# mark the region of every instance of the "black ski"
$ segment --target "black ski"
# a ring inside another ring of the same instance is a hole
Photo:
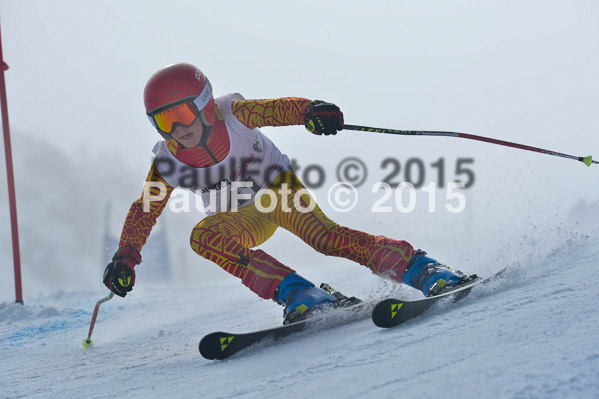
[[[260,342],[270,340],[274,341],[292,334],[308,329],[315,331],[332,328],[355,321],[362,320],[368,318],[373,304],[366,302],[362,302],[343,308],[330,308],[325,311],[319,313],[308,319],[289,324],[252,332],[241,333],[215,332],[208,334],[202,338],[199,344],[199,351],[204,358],[212,360],[216,359],[220,360],[225,359],[235,354],[240,351]]]
[[[307,326],[308,320],[268,329],[241,334],[224,332],[214,332],[207,335],[202,338],[199,344],[199,351],[203,357],[210,360],[215,359],[222,360],[238,352],[267,338],[271,338],[275,340],[303,330]]]
[[[416,300],[403,300],[391,298],[380,301],[375,306],[372,312],[372,320],[377,327],[388,328],[393,327],[422,314],[438,301],[445,298],[451,298],[454,302],[468,295],[474,286],[481,284],[485,284],[502,276],[506,269],[502,269],[501,271],[485,279],[478,279],[464,285],[449,292],[435,296]]]

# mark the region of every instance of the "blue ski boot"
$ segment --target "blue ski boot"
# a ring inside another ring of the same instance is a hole
[[[457,270],[453,270],[431,258],[426,256],[426,251],[418,250],[412,259],[407,265],[402,278],[403,282],[412,287],[422,291],[426,297],[438,295],[449,291],[454,287],[467,283],[478,278],[475,274],[468,276]]]
[[[310,312],[315,308],[331,303],[337,300],[335,296],[325,290],[318,288],[312,283],[295,273],[291,273],[281,281],[280,285],[276,290],[273,299],[280,304],[285,306],[284,313],[284,324],[290,324],[305,319]]]

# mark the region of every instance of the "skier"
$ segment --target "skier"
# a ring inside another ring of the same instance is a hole
[[[144,99],[147,116],[164,140],[154,146],[155,158],[148,175],[143,195],[132,204],[124,223],[118,249],[104,271],[103,282],[115,294],[123,297],[132,290],[135,282],[135,268],[141,261],[140,251],[175,187],[187,188],[202,196],[208,215],[196,225],[191,234],[191,246],[197,254],[217,264],[262,298],[271,299],[284,306],[285,323],[294,322],[304,318],[315,308],[337,301],[337,297],[320,288],[262,250],[254,248],[264,243],[280,226],[293,233],[317,251],[325,255],[341,257],[360,263],[377,275],[384,276],[422,291],[425,296],[435,295],[466,281],[470,278],[439,263],[405,241],[372,235],[336,224],[321,211],[292,170],[289,160],[258,128],[266,126],[306,125],[307,130],[317,135],[334,135],[343,128],[343,114],[335,104],[293,97],[264,100],[246,100],[239,94],[230,94],[215,99],[208,78],[194,65],[179,63],[165,67],[154,74],[145,85]],[[238,206],[230,200],[235,197],[246,200]]]

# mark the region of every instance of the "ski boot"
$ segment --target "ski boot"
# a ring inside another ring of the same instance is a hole
[[[295,273],[292,273],[285,277],[275,291],[273,299],[278,303],[285,306],[284,313],[284,320],[283,324],[288,324],[303,320],[315,309],[332,303],[339,300],[336,296],[331,293],[320,288],[316,288],[314,284]]]
[[[426,256],[426,252],[419,249],[406,267],[402,279],[404,283],[423,292],[425,296],[429,297],[439,295],[452,290],[474,280],[479,279],[476,274],[468,276],[457,270],[453,270],[431,258]]]

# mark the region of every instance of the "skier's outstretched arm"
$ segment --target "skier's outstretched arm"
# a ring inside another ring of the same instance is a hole
[[[343,129],[343,114],[336,105],[318,100],[312,101],[308,99],[296,97],[286,97],[277,99],[233,101],[231,105],[233,113],[238,120],[250,129],[268,126],[278,126],[305,125],[308,130],[317,135],[327,135],[334,134]]]
[[[147,177],[141,197],[132,204],[125,220],[119,243],[119,248],[104,271],[103,282],[114,293],[122,297],[132,290],[135,280],[135,266],[141,262],[141,250],[158,218],[166,205],[174,188],[167,183],[157,170],[155,163],[153,163]]]

